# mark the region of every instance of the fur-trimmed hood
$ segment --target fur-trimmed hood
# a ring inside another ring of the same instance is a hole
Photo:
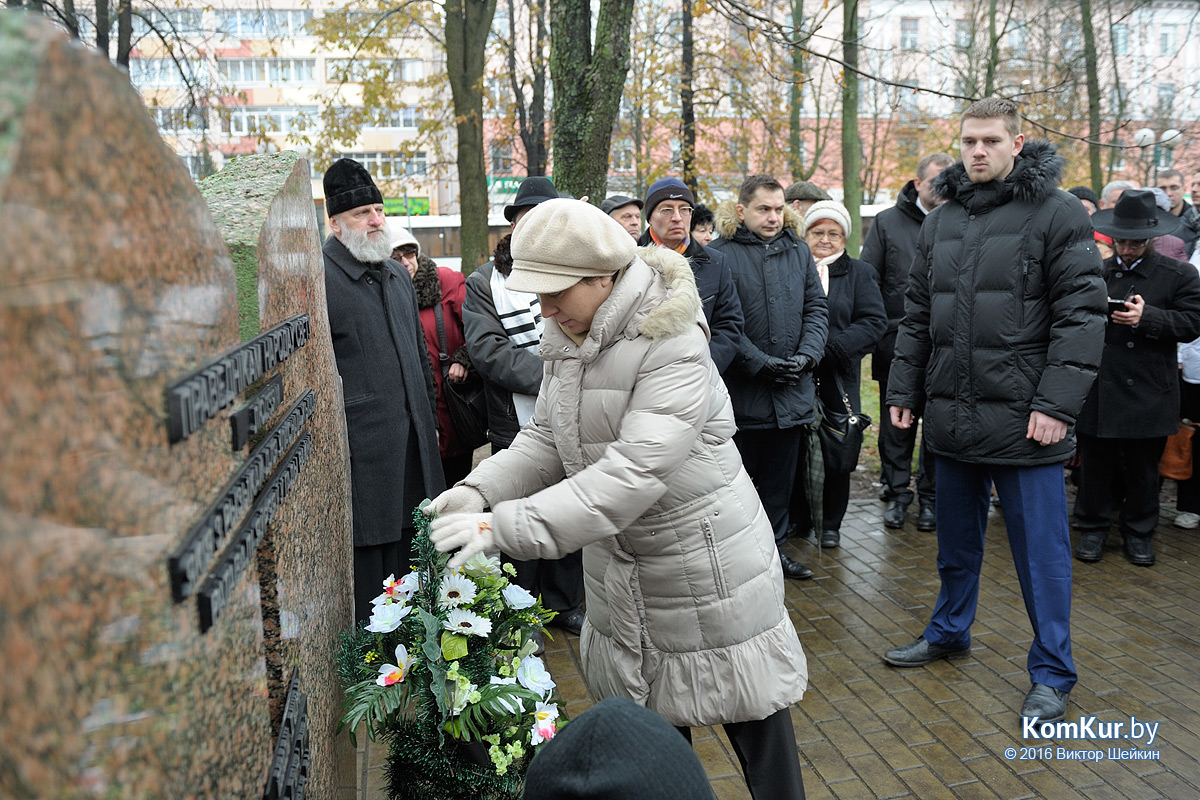
[[[1019,201],[1029,203],[1039,203],[1055,191],[1059,184],[1067,160],[1058,154],[1056,146],[1045,140],[1030,140],[1025,142],[1022,150],[1016,157],[1013,171],[1001,182],[991,182],[1001,186],[1005,194]],[[968,177],[963,162],[959,161],[941,172],[934,180],[933,186],[946,200],[956,200],[964,203],[982,187],[992,184],[973,184]]]
[[[736,200],[728,199],[721,202],[714,211],[714,219],[716,231],[722,238],[732,241],[742,224],[737,215],[736,208]],[[785,207],[784,229],[790,228],[798,238],[803,239],[804,229],[803,217],[788,203]],[[747,230],[748,235],[755,236]]]
[[[639,332],[650,338],[660,338],[678,335],[690,329],[698,320],[703,321],[702,306],[696,287],[695,276],[686,258],[671,250],[656,245],[638,248],[638,255],[644,262],[661,275],[667,290],[666,298],[646,314],[639,325]]]
[[[418,268],[412,278],[416,294],[419,309],[431,308],[442,299],[442,289],[435,262],[430,258],[424,255],[418,255]]]

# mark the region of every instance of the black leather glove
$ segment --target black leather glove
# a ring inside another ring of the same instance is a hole
[[[795,366],[796,373],[797,377],[813,370],[816,366],[816,362],[809,355],[799,354],[792,357],[790,360]]]
[[[797,365],[792,360],[778,357],[768,357],[762,368],[758,371],[757,376],[761,378],[783,384],[791,384],[797,382],[800,376]]]

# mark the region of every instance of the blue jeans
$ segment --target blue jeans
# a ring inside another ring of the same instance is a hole
[[[1017,574],[1035,637],[1026,662],[1032,681],[1068,692],[1078,680],[1071,653],[1070,630],[1072,567],[1063,467],[1059,464],[1031,467],[1009,467],[967,463],[938,455],[936,464],[937,480],[938,568],[942,584],[931,620],[923,635],[932,644],[968,647],[979,594],[979,579],[992,483],[999,494]]]

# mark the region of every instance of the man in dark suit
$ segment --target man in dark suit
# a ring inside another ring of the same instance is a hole
[[[399,577],[407,571],[413,534],[412,513],[423,498],[436,496],[445,489],[436,434],[434,382],[419,320],[415,291],[406,269],[391,259],[391,240],[383,213],[382,196],[364,166],[350,159],[338,159],[324,175],[325,202],[331,233],[323,247],[327,300],[332,341],[342,386],[349,442],[353,516],[355,617],[360,622],[370,618],[371,604],[389,573]]]

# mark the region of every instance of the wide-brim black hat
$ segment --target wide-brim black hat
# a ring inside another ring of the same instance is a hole
[[[1178,228],[1181,220],[1170,213],[1158,208],[1155,201],[1154,193],[1148,190],[1130,190],[1123,191],[1113,208],[1097,211],[1091,218],[1094,228],[1098,231],[1115,239],[1144,240],[1172,233]]]
[[[536,176],[527,178],[522,182],[512,203],[504,208],[504,217],[511,223],[517,211],[535,206],[550,199],[557,199],[559,195],[550,179],[545,177]]]

